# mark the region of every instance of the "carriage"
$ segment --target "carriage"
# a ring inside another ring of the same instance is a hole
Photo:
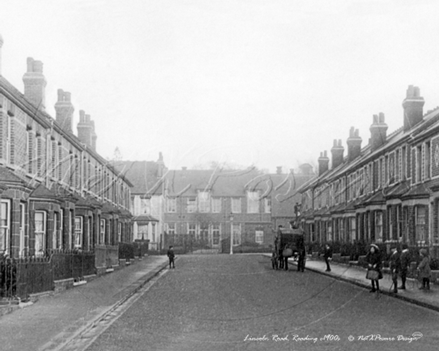
[[[272,268],[275,269],[281,268],[287,269],[287,261],[289,257],[293,257],[294,259],[298,261],[298,270],[303,270],[304,268],[305,251],[304,238],[304,232],[300,228],[295,228],[288,230],[280,228],[277,233],[274,244],[274,250],[272,258]]]

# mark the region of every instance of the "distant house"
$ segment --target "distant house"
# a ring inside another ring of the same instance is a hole
[[[115,168],[122,174],[129,179],[133,185],[131,189],[130,209],[133,216],[132,222],[133,230],[133,240],[150,240],[150,249],[157,249],[161,247],[161,236],[164,230],[164,192],[165,174],[166,170],[163,161],[161,153],[157,162],[151,161],[122,161],[112,162]]]

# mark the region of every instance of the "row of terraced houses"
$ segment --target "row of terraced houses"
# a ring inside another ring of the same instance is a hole
[[[301,223],[307,234],[308,242],[337,242],[341,243],[372,242],[381,243],[389,247],[405,243],[412,247],[427,247],[433,257],[438,257],[439,233],[438,225],[439,197],[438,193],[439,171],[439,108],[423,113],[423,107],[425,102],[418,87],[409,86],[403,104],[402,127],[389,134],[384,114],[374,115],[370,129],[371,135],[369,141],[364,147],[357,128],[351,127],[347,141],[347,156],[344,155],[344,147],[341,140],[334,140],[331,150],[331,163],[326,151],[322,152],[318,160],[319,168],[318,177],[304,185],[298,190],[302,197]]]
[[[0,74],[0,251],[2,255],[16,258],[24,256],[45,256],[48,250],[69,250],[74,249],[89,250],[98,245],[113,245],[119,242],[132,240],[130,204],[130,191],[131,183],[117,172],[107,161],[96,152],[97,137],[94,123],[85,111],[79,111],[78,136],[74,136],[72,126],[74,108],[71,101],[71,94],[59,89],[57,101],[55,105],[56,114],[55,118],[46,113],[45,98],[46,79],[43,74],[43,65],[41,61],[27,58],[27,71],[23,74],[24,94],[17,89]],[[0,36],[0,50],[3,43]]]

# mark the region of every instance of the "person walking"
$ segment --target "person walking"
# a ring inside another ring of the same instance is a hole
[[[421,249],[420,252],[420,256],[422,257],[422,261],[419,264],[417,268],[418,272],[419,272],[419,276],[422,280],[422,286],[418,289],[423,289],[430,290],[430,278],[431,274],[430,263],[430,259],[428,253],[426,249]]]
[[[169,259],[169,269],[174,268],[175,268],[175,264],[174,262],[175,256],[173,248],[173,246],[169,246],[169,250],[167,251],[167,255]]]
[[[396,247],[395,249],[392,249],[392,253],[390,259],[390,267],[391,275],[393,283],[392,288],[393,288],[393,292],[396,293],[398,292],[398,275],[400,268],[400,255]]]
[[[366,261],[368,264],[367,279],[371,279],[372,288],[369,292],[380,292],[379,285],[379,280],[383,278],[381,263],[381,254],[379,248],[376,244],[370,244],[370,250],[366,256]]]
[[[332,258],[332,251],[329,245],[327,244],[325,244],[324,251],[324,255],[323,255],[325,263],[326,263],[326,272],[330,272],[331,270],[329,262]]]
[[[410,253],[406,244],[402,244],[402,251],[400,255],[400,274],[402,282],[401,286],[397,287],[400,289],[406,289],[406,279],[408,272],[409,265],[411,260]]]

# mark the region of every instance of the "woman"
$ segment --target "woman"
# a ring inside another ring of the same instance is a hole
[[[381,255],[378,246],[374,244],[370,244],[370,250],[366,257],[366,261],[368,264],[367,279],[370,279],[372,284],[372,288],[369,292],[379,292],[379,280],[383,278],[382,272],[382,268]]]

